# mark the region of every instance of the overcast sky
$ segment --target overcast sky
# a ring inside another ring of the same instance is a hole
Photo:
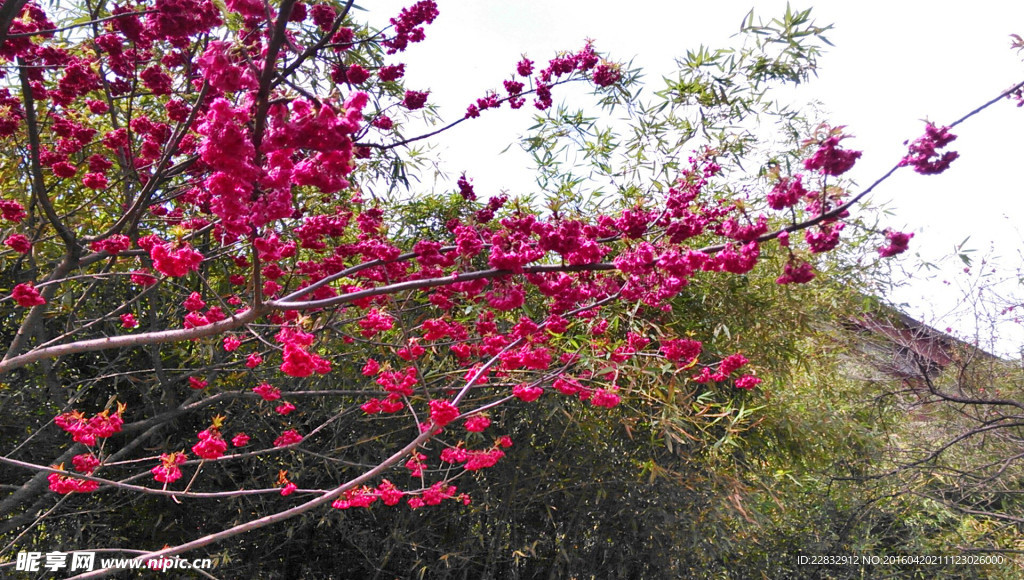
[[[801,99],[820,101],[828,118],[857,137],[843,143],[865,152],[852,177],[867,185],[894,164],[906,151],[902,141],[920,136],[925,118],[938,123],[949,123],[1024,78],[1023,57],[1010,50],[1010,33],[1024,34],[1024,2],[992,0],[956,1],[863,0],[857,3],[833,0],[793,5],[795,9],[811,8],[818,25],[835,24],[828,37],[835,44],[819,61],[819,77],[802,90]],[[549,0],[438,0],[440,16],[427,30],[427,40],[405,53],[408,88],[431,90],[431,101],[440,105],[447,119],[460,118],[467,104],[502,82],[523,53],[542,63],[559,50],[576,50],[590,37],[598,50],[619,61],[632,60],[644,69],[652,89],[660,88],[660,78],[675,71],[674,58],[699,45],[728,46],[750,8],[766,19],[784,14],[785,1],[732,1],[704,2],[633,0],[629,2]],[[960,159],[942,176],[920,176],[908,170],[897,174],[874,194],[873,204],[889,204],[895,212],[888,222],[895,228],[916,232],[911,249],[932,262],[950,254],[954,244],[970,236],[970,245],[984,255],[993,246],[1007,272],[1019,266],[1024,230],[1018,225],[1024,217],[1024,150],[1019,141],[1024,132],[1024,111],[1005,101],[957,128]],[[502,189],[530,188],[533,182],[515,148],[503,155],[498,154],[529,126],[531,113],[516,115],[506,109],[461,126],[442,140],[445,158],[453,172],[469,167],[479,194],[487,195]],[[974,332],[968,321],[947,316],[959,294],[957,286],[970,283],[959,260],[931,280],[921,278],[890,298],[907,304],[908,313],[965,336]],[[365,0],[369,21],[381,27],[408,2]],[[1000,351],[1016,352],[1019,334],[1002,339]],[[912,270],[920,260],[907,254],[902,263]],[[983,343],[992,332],[982,331]]]

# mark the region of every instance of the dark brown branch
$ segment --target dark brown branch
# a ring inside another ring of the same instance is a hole
[[[253,141],[256,151],[259,152],[266,123],[267,112],[270,106],[269,97],[272,83],[275,73],[277,58],[285,39],[286,30],[291,11],[297,0],[283,0],[280,6],[277,19],[275,23],[272,35],[267,48],[261,76],[259,80],[256,101],[255,127],[253,133]]]
[[[0,47],[4,44],[8,38],[16,37],[16,35],[9,36],[9,29],[15,18],[19,16],[23,8],[28,2],[28,0],[6,0],[0,7]]]
[[[29,151],[31,171],[31,185],[34,196],[49,221],[63,241],[67,249],[68,254],[73,255],[78,254],[76,237],[59,218],[47,195],[40,159],[40,147],[39,130],[33,94],[26,69],[22,68],[19,72],[29,141]]]
[[[267,309],[250,309],[222,321],[207,325],[188,329],[177,329],[134,335],[125,335],[86,340],[43,348],[10,358],[0,362],[0,373],[5,373],[36,361],[85,352],[182,341],[216,335],[242,326],[255,320],[266,313]]]

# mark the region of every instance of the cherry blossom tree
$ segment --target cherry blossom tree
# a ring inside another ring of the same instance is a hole
[[[693,285],[745,275],[770,253],[777,256],[778,284],[811,283],[816,259],[842,246],[844,236],[875,237],[882,258],[906,250],[910,235],[866,229],[852,213],[859,201],[901,165],[932,175],[953,163],[950,127],[931,125],[879,182],[854,193],[842,177],[860,158],[842,127],[801,124],[764,106],[774,85],[804,82],[813,72],[822,33],[805,12],[789,12],[783,21],[746,25],[752,41],[740,50],[693,54],[654,105],[638,99],[638,73],[600,53],[597,42],[498,66],[502,86],[485,87],[459,118],[444,123],[423,87],[405,86],[402,54],[424,40],[440,11],[432,0],[414,2],[387,23],[360,23],[350,2],[164,0],[43,6],[24,0],[7,0],[0,8],[0,117],[4,296],[0,304],[7,350],[0,364],[5,408],[18,426],[3,433],[6,494],[1,500],[8,551],[58,515],[144,506],[147,514],[203,501],[238,501],[245,516],[162,537],[148,546],[98,546],[62,536],[77,549],[143,549],[142,560],[190,552],[315,510],[424,509],[472,502],[458,478],[497,465],[515,444],[497,420],[501,409],[561,396],[600,412],[632,396],[629,373],[655,359],[661,372],[739,398],[762,387],[756,359],[705,348],[706,337],[656,324]],[[461,123],[487,123],[488,110],[506,107],[541,119],[527,146],[547,187],[535,198],[474,190],[471,166],[445,191],[428,191],[417,180],[425,142],[457,137]],[[555,103],[560,90],[575,98],[572,86],[588,86],[598,105],[629,114],[634,133],[622,143]],[[778,150],[761,150],[750,120],[773,114],[803,131]],[[583,179],[549,162],[566,140],[584,150],[592,171]]]

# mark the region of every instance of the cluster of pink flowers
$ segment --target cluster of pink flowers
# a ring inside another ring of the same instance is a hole
[[[159,280],[150,273],[148,269],[143,268],[132,272],[130,276],[132,283],[142,286],[150,286],[155,285]]]
[[[406,361],[412,361],[417,359],[426,352],[424,348],[418,344],[418,338],[412,338],[407,346],[401,347],[396,350],[396,355],[400,358]]]
[[[339,207],[332,215],[313,215],[304,217],[301,225],[293,230],[299,241],[300,247],[315,250],[321,250],[326,248],[324,241],[325,237],[337,238],[345,235],[352,216],[351,211],[346,211]]]
[[[422,477],[423,471],[426,467],[426,455],[419,452],[413,452],[409,460],[407,460],[404,466],[408,469],[411,477]]]
[[[116,234],[104,239],[95,241],[90,244],[90,249],[97,252],[104,251],[112,255],[116,255],[123,251],[128,250],[131,246],[131,240],[126,235]]]
[[[206,303],[198,292],[192,292],[182,304],[185,309],[191,312],[199,311],[206,307]]]
[[[404,95],[403,101],[402,102],[403,106],[410,110],[416,110],[424,107],[430,91],[419,91],[407,90]]]
[[[378,499],[379,495],[376,491],[366,486],[346,491],[342,498],[340,498],[332,503],[332,507],[336,509],[363,508],[367,508],[371,505]]]
[[[370,78],[371,74],[368,70],[358,64],[351,64],[348,68],[344,70],[344,82],[354,85],[362,84],[363,83]]]
[[[418,496],[411,497],[406,501],[411,508],[416,509],[429,505],[430,506],[439,505],[444,499],[458,499],[468,506],[469,498],[465,493],[458,497],[455,495],[457,490],[454,485],[447,485],[443,482],[436,482],[430,487],[426,489]]]
[[[185,242],[176,247],[170,244],[154,244],[150,250],[150,255],[155,269],[171,277],[182,277],[193,271],[197,271],[204,258],[202,254],[194,250]]]
[[[188,456],[183,452],[173,452],[169,454],[163,453],[160,457],[160,464],[152,468],[151,471],[156,481],[164,483],[172,483],[182,477],[182,473],[179,466],[186,461]]]
[[[56,473],[52,473],[47,476],[49,483],[49,489],[55,493],[66,494],[74,492],[83,493],[87,493],[95,491],[99,487],[99,483],[95,481],[76,478]],[[63,465],[54,467],[59,469],[63,469]]]
[[[692,380],[702,383],[713,382],[721,382],[726,380],[734,372],[748,363],[748,359],[740,353],[726,356],[719,364],[717,372],[712,372],[710,367],[704,367],[699,375],[692,377]]]
[[[296,444],[302,441],[303,437],[294,429],[284,431],[279,437],[274,440],[273,445],[276,447],[283,447]]]
[[[416,43],[421,41],[426,37],[422,25],[432,23],[439,14],[436,3],[432,0],[422,0],[407,8],[403,8],[398,17],[394,18],[390,21],[393,26],[393,36],[384,40],[382,44],[387,50],[387,54],[394,54],[405,50],[409,43]]]
[[[279,389],[267,383],[263,383],[251,389],[264,400],[270,402],[277,400],[281,397],[281,393]]]
[[[227,444],[220,433],[219,429],[211,427],[198,433],[199,442],[192,447],[192,452],[203,459],[214,460],[222,457],[227,448]]]
[[[457,181],[457,185],[459,189],[459,193],[462,198],[468,201],[476,201],[477,197],[471,183],[472,180],[467,178],[464,172]]]
[[[220,307],[215,306],[210,308],[205,314],[195,311],[188,312],[184,319],[184,328],[191,328],[203,326],[223,320],[227,317]],[[224,349],[227,351],[232,351],[237,349],[241,345],[241,341],[232,334],[224,338]]]
[[[284,347],[283,360],[280,370],[289,376],[298,377],[307,377],[314,373],[325,374],[331,370],[331,363],[317,354],[307,350],[313,343],[315,338],[312,334],[304,332],[296,328],[283,327],[277,334],[275,338]]]
[[[258,168],[254,165],[255,151],[246,123],[249,118],[248,110],[232,108],[224,99],[215,100],[198,132],[206,137],[200,149],[201,158],[216,171],[204,182],[211,197],[210,209],[223,220],[223,228],[235,235],[247,234],[251,225],[261,226],[275,220],[293,216],[294,210],[291,189],[292,185],[317,187],[322,193],[333,193],[349,186],[346,176],[352,171],[353,146],[349,135],[357,131],[362,121],[362,111],[369,99],[365,93],[355,91],[344,101],[342,115],[329,103],[312,103],[304,99],[275,104],[270,109],[268,126],[261,150],[266,153],[264,167]],[[253,191],[257,180],[262,187],[261,195],[254,198]]]
[[[24,208],[19,202],[11,200],[0,199],[0,216],[5,220],[18,223],[27,217],[27,214]]]
[[[885,258],[900,254],[904,252],[908,249],[910,239],[914,237],[914,233],[908,233],[886,230],[885,235],[888,241],[887,245],[878,249],[879,256]]]
[[[87,419],[84,414],[76,410],[64,413],[55,417],[54,423],[66,432],[72,435],[73,441],[90,446],[96,445],[96,439],[107,438],[119,432],[124,422],[122,416],[126,407],[123,403],[119,403],[116,410],[112,414],[109,409],[98,413],[91,418]]]
[[[487,429],[491,424],[490,418],[484,415],[475,415],[465,420],[465,427],[468,432],[481,432]]]
[[[414,394],[412,387],[418,383],[417,370],[414,366],[410,366],[401,371],[382,371],[375,382],[384,388],[389,394],[383,401],[373,397],[360,406],[366,414],[389,413],[394,413],[404,408],[403,398]],[[371,359],[364,368],[363,373],[370,376],[378,373],[379,367],[376,362]]]
[[[374,127],[386,131],[391,129],[394,127],[394,123],[392,119],[385,114],[381,113],[374,117],[370,124]]]
[[[297,490],[297,485],[288,479],[287,474],[287,470],[280,470],[276,484],[282,488],[281,493],[282,496],[289,496]]]
[[[211,41],[204,52],[196,61],[205,79],[213,89],[220,93],[233,92],[245,89],[255,89],[258,85],[255,74],[241,58],[232,55],[233,47],[231,43],[226,41]]]
[[[251,189],[259,174],[258,168],[254,165],[255,149],[245,123],[249,122],[249,112],[243,108],[234,108],[227,99],[217,98],[210,106],[203,121],[197,128],[197,132],[205,138],[199,148],[200,159],[214,170],[204,183],[205,188],[211,198],[210,209],[222,220],[224,228],[230,233],[239,234],[248,233],[251,214]]]
[[[168,74],[157,64],[152,64],[141,72],[140,77],[146,87],[155,95],[167,95],[171,94],[173,86],[173,78]]]
[[[443,450],[440,456],[441,461],[447,463],[463,463],[463,468],[469,471],[475,471],[492,467],[501,459],[506,455],[499,446],[495,446],[489,449],[479,450],[470,450],[460,447],[449,447]]]
[[[620,396],[613,391],[618,389],[614,386],[610,389],[596,389],[586,386],[573,377],[567,376],[562,376],[553,381],[552,386],[557,392],[570,396],[575,396],[584,401],[588,401],[595,406],[607,408],[612,408],[618,405],[621,400]]]
[[[500,107],[502,101],[495,93],[488,93],[485,97],[477,99],[475,103],[468,106],[465,118],[475,118],[479,116],[481,110]],[[513,99],[515,102],[512,103],[513,108],[519,108],[514,105],[520,105],[519,100]]]
[[[326,4],[315,4],[310,9],[310,15],[314,24],[324,31],[331,29],[337,16],[336,10],[333,6]]]
[[[848,136],[842,135],[830,135],[818,143],[818,148],[812,156],[804,161],[804,169],[818,171],[826,175],[833,176],[841,175],[851,169],[858,159],[862,156],[862,152],[858,151],[839,149],[839,142]]]
[[[210,0],[157,0],[154,5],[154,11],[146,16],[146,36],[153,39],[169,39],[173,45],[178,46],[188,45],[188,38],[206,31],[215,26],[221,24],[220,12]]]
[[[238,349],[241,345],[241,340],[237,336],[233,335],[229,335],[224,337],[223,342],[223,349],[227,352],[232,352]],[[202,324],[196,324],[197,326]]]
[[[719,371],[722,375],[727,376],[745,365],[749,362],[747,358],[740,353],[736,353],[728,356],[722,360],[719,366]]]
[[[46,301],[37,290],[32,282],[27,282],[15,286],[12,291],[12,297],[21,307],[30,308],[36,306],[45,305]]]
[[[725,249],[710,257],[701,267],[707,271],[722,271],[737,274],[745,274],[753,269],[760,254],[758,243],[751,241],[737,249],[731,244],[727,244]]]
[[[901,160],[900,166],[912,166],[916,172],[925,175],[930,175],[942,173],[949,167],[951,163],[959,157],[958,152],[948,151],[940,154],[937,150],[944,147],[958,137],[949,132],[949,127],[937,127],[931,123],[927,123],[925,135],[910,143],[908,155]]]
[[[741,389],[748,390],[752,389],[762,382],[763,380],[753,375],[743,375],[735,381],[735,387]]]
[[[65,65],[64,74],[58,82],[57,90],[47,95],[54,103],[65,106],[70,104],[79,97],[99,88],[100,84],[100,76],[93,67],[93,61],[87,58],[71,57]]]
[[[508,350],[500,354],[501,368],[505,370],[527,369],[536,370],[545,370],[551,365],[552,359],[550,351],[546,348],[533,348],[529,346],[524,346],[514,350]]]
[[[436,426],[441,427],[445,426],[459,416],[460,412],[458,408],[448,401],[439,399],[434,399],[429,402],[430,413],[430,417],[432,421]]]
[[[362,111],[368,103],[368,95],[363,92],[352,92],[343,103],[343,111],[340,115],[333,106],[326,103],[315,104],[304,99],[297,99],[291,102],[289,106],[277,105],[271,108],[272,123],[263,146],[263,151],[272,151],[293,149],[323,151],[351,150],[349,135],[358,131],[362,123]]]
[[[704,367],[699,375],[690,378],[696,382],[702,383],[717,382],[724,382],[737,370],[746,365],[749,361],[741,354],[737,353],[726,357],[719,364],[717,372],[712,372],[710,367]],[[748,390],[752,389],[763,381],[754,375],[748,374],[737,378],[734,382],[735,387],[741,389]]]
[[[349,490],[340,498],[332,503],[334,509],[366,508],[373,504],[378,498],[386,505],[393,506],[398,504],[405,493],[385,478],[380,485],[375,489],[365,486]]]
[[[37,5],[33,3],[27,3],[22,10],[21,17],[13,20],[10,26],[10,35],[23,34],[23,38],[8,40],[3,47],[1,54],[9,60],[13,60],[14,56],[27,56],[32,54],[33,50],[38,47],[30,41],[31,33],[50,30],[57,27],[48,18],[45,12]]]
[[[517,385],[513,388],[513,395],[524,402],[531,402],[536,400],[543,395],[544,390],[541,386]]]
[[[461,323],[446,320],[442,318],[427,319],[422,323],[423,340],[433,341],[449,337],[456,341],[463,341],[468,337],[468,333],[465,327]]]
[[[608,63],[602,63],[595,68],[592,77],[594,84],[600,87],[607,87],[619,81],[621,77],[620,67],[616,64]]]
[[[83,176],[82,182],[87,188],[98,190],[107,188],[109,184],[108,180],[103,174],[97,173],[88,173]]]
[[[806,230],[804,238],[810,249],[813,253],[821,253],[830,251],[838,246],[840,233],[845,226],[845,223],[832,222],[834,223],[824,223],[816,228]]]
[[[792,260],[792,259],[785,264],[783,275],[776,279],[776,283],[781,284],[788,284],[793,283],[800,284],[807,283],[815,278],[815,273],[812,265],[808,262]]]
[[[15,134],[19,128],[24,117],[24,111],[20,99],[12,95],[9,89],[3,88],[0,91],[0,138],[9,137]]]
[[[563,76],[574,72],[591,73],[591,80],[597,87],[607,87],[621,80],[621,69],[618,64],[608,63],[600,63],[600,57],[594,50],[590,42],[578,52],[562,54],[549,61],[548,67],[540,71],[534,81],[534,91],[537,97],[533,103],[537,108],[543,110],[549,108],[552,103],[551,87],[556,80]],[[523,83],[512,79],[504,80],[503,85],[508,96],[502,99],[492,91],[468,106],[464,118],[477,118],[481,111],[493,108],[499,108],[503,102],[508,101],[512,109],[520,109],[525,103],[525,98],[521,96],[525,87]],[[528,79],[534,71],[534,62],[524,57],[517,65],[517,74]]]
[[[377,374],[380,370],[380,365],[376,360],[371,358],[367,360],[361,371],[364,376],[373,376]]]
[[[13,234],[4,239],[4,244],[19,253],[24,254],[31,252],[32,244],[28,237],[23,234]]]
[[[366,316],[358,322],[358,326],[362,329],[362,335],[366,338],[371,338],[380,332],[393,329],[394,319],[374,308],[367,312]]]
[[[688,339],[668,339],[662,341],[660,349],[668,360],[678,362],[684,365],[688,365],[694,361],[700,354],[702,350],[702,344],[700,341]]]
[[[377,486],[377,491],[381,499],[385,505],[392,506],[397,505],[404,495],[403,491],[399,489],[392,483],[388,480],[384,479],[381,484]]]
[[[618,386],[614,386],[610,389],[595,389],[592,394],[589,400],[593,406],[609,409],[616,407],[621,401],[621,397],[616,393]]]
[[[382,66],[377,72],[379,80],[383,82],[390,82],[395,81],[403,77],[405,73],[405,67],[404,63],[398,63],[400,64]]]
[[[775,210],[781,210],[795,205],[808,194],[802,183],[802,175],[797,174],[791,177],[781,179],[767,195],[766,197],[769,207]]]
[[[72,461],[74,468],[78,471],[90,475],[100,466],[100,460],[97,458],[90,452],[73,456]]]

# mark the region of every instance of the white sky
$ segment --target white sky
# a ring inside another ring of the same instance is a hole
[[[835,24],[828,37],[835,44],[819,61],[819,77],[802,90],[803,100],[819,100],[827,117],[857,137],[843,143],[865,152],[852,176],[866,186],[904,155],[903,141],[921,135],[924,117],[938,123],[949,123],[1024,78],[1023,56],[1010,50],[1010,33],[1024,34],[1024,2],[1005,0],[859,1],[821,0],[815,4],[793,4],[795,10],[813,6],[812,16],[819,25]],[[632,59],[643,68],[652,89],[661,89],[661,77],[675,71],[674,58],[702,44],[715,48],[729,45],[751,6],[761,18],[782,17],[785,1],[726,0],[715,2],[516,0],[438,0],[440,16],[427,30],[427,41],[411,47],[399,60],[407,63],[408,88],[431,91],[430,101],[439,105],[446,120],[461,117],[467,105],[506,79],[523,53],[541,64],[560,50],[576,50],[590,37],[598,50],[621,62]],[[1024,218],[1024,155],[1016,138],[1024,134],[1024,112],[1006,100],[954,130],[960,138],[952,145],[962,156],[941,176],[920,176],[907,169],[892,178],[873,195],[874,204],[886,203],[895,211],[888,224],[917,234],[901,263],[913,270],[918,262],[913,253],[933,262],[951,253],[953,245],[970,236],[969,246],[983,254],[992,246],[1009,272],[1019,266],[1024,233],[1017,222]],[[530,125],[530,104],[519,111],[488,111],[472,123],[465,123],[439,141],[450,172],[470,169],[478,194],[487,196],[501,189],[522,190],[534,186],[525,155],[515,146],[499,157],[500,152]],[[975,333],[969,321],[954,322],[947,312],[957,303],[963,264],[956,260],[934,280],[918,279],[890,298],[907,304],[907,313],[968,338]],[[365,0],[369,21],[379,27],[413,1]],[[998,350],[1015,353],[1024,333],[1003,337]],[[981,331],[983,345],[993,332]]]

